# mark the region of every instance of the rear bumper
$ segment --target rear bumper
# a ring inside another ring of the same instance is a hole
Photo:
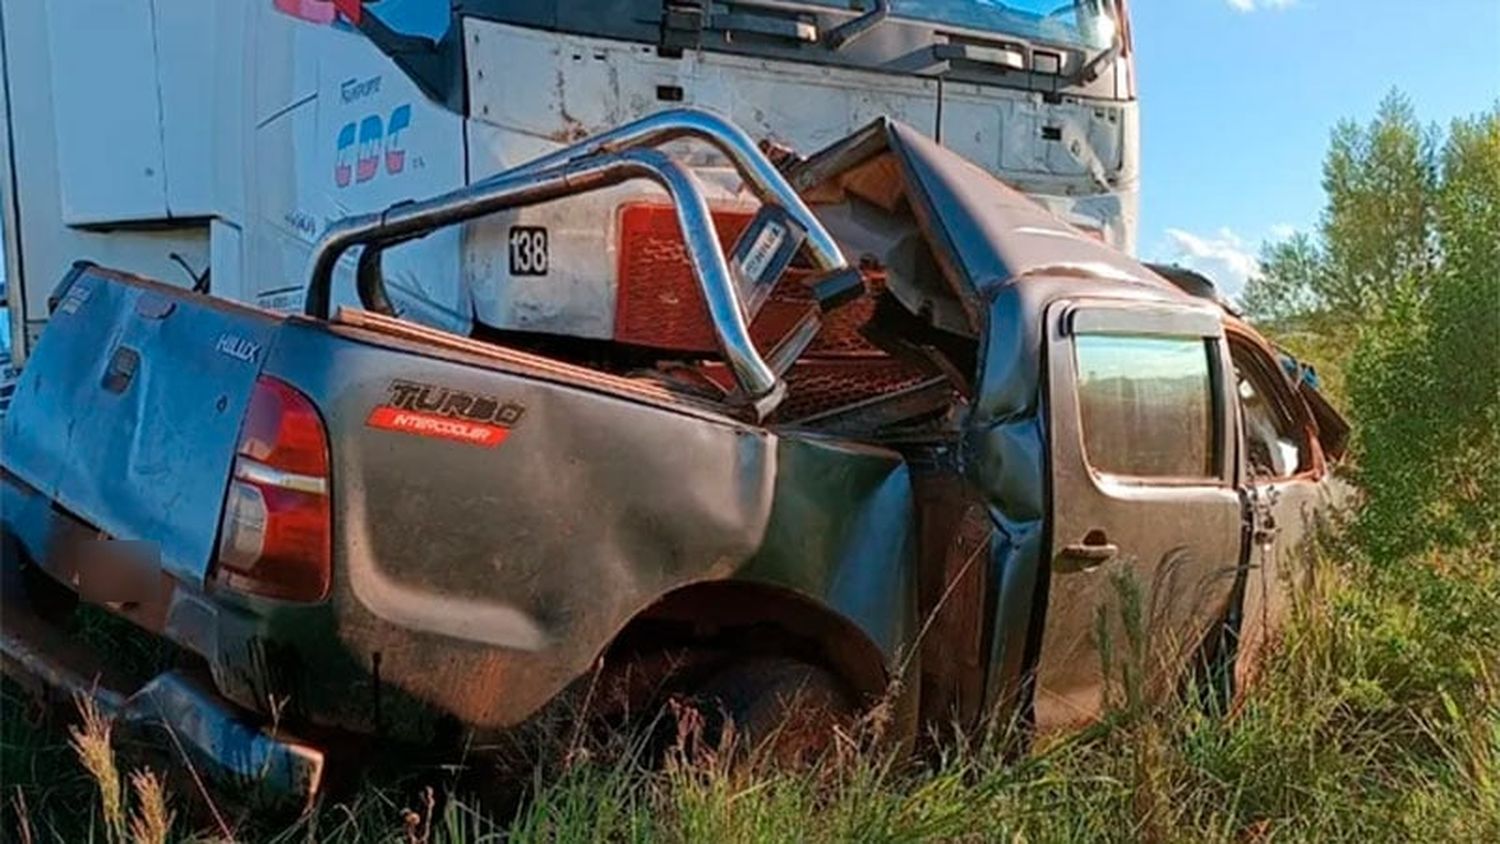
[[[7,506],[3,530],[4,552],[0,564],[0,669],[7,675],[46,701],[65,702],[85,695],[123,732],[165,733],[167,751],[174,759],[190,762],[197,773],[229,786],[248,787],[277,802],[309,803],[323,784],[324,750],[291,737],[263,729],[255,718],[217,695],[211,684],[186,672],[174,670],[144,679],[130,676],[104,654],[86,645],[48,614],[39,610],[22,568],[21,546],[9,517],[22,511]],[[8,475],[3,480],[4,504],[11,505],[32,493]],[[30,524],[27,532],[55,527]],[[54,511],[47,518],[54,520],[67,519]]]

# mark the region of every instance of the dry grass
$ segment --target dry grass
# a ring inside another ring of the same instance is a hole
[[[122,779],[113,742],[113,726],[110,719],[102,713],[92,698],[80,694],[75,701],[79,722],[69,728],[69,745],[96,792],[98,812],[103,838],[109,844],[166,844],[170,839],[176,813],[170,807],[170,797],[160,778],[150,769],[135,770]],[[15,797],[16,826],[19,836],[26,842],[34,841],[32,822],[23,789],[18,788]],[[124,785],[127,778],[133,800],[128,800]],[[94,828],[90,822],[88,838],[92,841]]]
[[[106,841],[115,844],[125,841],[127,825],[124,791],[112,744],[112,723],[100,711],[91,697],[81,695],[75,700],[81,723],[69,728],[71,739],[70,744],[83,768],[87,771],[97,788]]]
[[[130,821],[131,844],[167,844],[176,814],[169,809],[169,794],[161,781],[149,768],[131,773],[130,780],[135,799],[135,804]]]

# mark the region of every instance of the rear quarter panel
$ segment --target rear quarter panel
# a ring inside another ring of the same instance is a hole
[[[483,728],[519,723],[587,670],[631,617],[677,587],[696,582],[737,578],[775,584],[810,597],[852,621],[884,654],[892,654],[908,628],[910,493],[905,464],[892,452],[759,429],[711,414],[646,404],[477,362],[411,353],[331,335],[317,326],[289,323],[265,369],[308,393],[324,412],[331,439],[335,533],[334,640],[305,649],[338,670],[308,671],[301,690],[323,718],[356,725],[374,717],[375,695],[349,694],[349,673],[378,675],[386,707],[415,704]],[[490,447],[369,426],[372,410],[390,402],[394,380],[487,396],[522,409],[502,441]]]

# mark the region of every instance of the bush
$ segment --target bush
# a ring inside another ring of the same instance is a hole
[[[1440,247],[1441,261],[1430,271],[1412,276],[1393,289],[1364,324],[1349,369],[1349,402],[1355,423],[1357,472],[1369,499],[1362,518],[1362,538],[1379,556],[1393,558],[1435,546],[1500,548],[1500,340],[1500,206],[1500,110],[1453,125],[1444,153],[1432,238]]]

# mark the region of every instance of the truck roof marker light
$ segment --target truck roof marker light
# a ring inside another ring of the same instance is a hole
[[[316,409],[307,397],[279,380],[264,375],[257,380],[246,415],[222,516],[216,574],[219,584],[243,592],[285,600],[315,602],[327,597],[331,581],[331,509],[329,501],[329,460],[326,430]]]

